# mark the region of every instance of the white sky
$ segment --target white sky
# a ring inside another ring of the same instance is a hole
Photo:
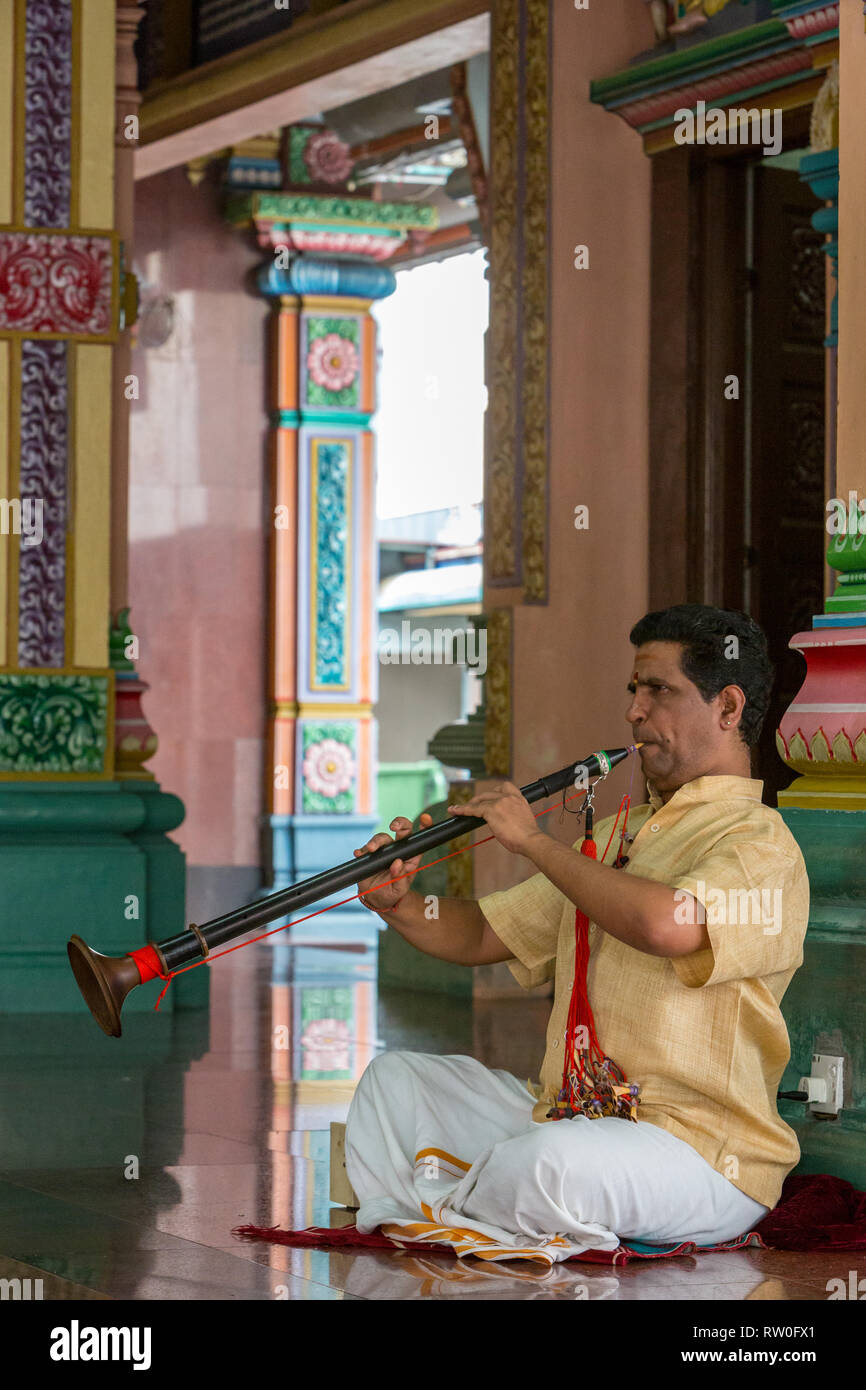
[[[378,388],[379,409],[372,422],[377,441],[377,516],[383,518],[477,502],[483,497],[483,417],[486,406],[482,341],[488,322],[488,285],[484,277],[486,254],[481,250],[397,273],[397,288],[393,295],[372,307],[379,326],[380,370]]]

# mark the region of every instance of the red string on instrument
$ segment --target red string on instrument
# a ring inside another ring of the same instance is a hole
[[[157,1011],[171,983],[175,976],[211,963],[237,950],[268,938],[303,922],[356,900],[361,896],[359,892],[326,907],[317,910],[300,918],[296,918],[282,926],[243,941],[218,952],[210,952],[207,957],[166,974],[163,970],[156,951],[151,944],[128,953],[134,960],[139,971],[141,982],[145,983],[154,978],[159,978],[166,982],[154,1006]],[[451,852],[425,865],[425,870],[495,839],[495,835],[490,835]],[[588,923],[587,930],[581,934],[580,959],[582,963],[583,997],[586,993],[586,962],[583,958],[584,949],[588,960]],[[596,857],[596,847],[591,835],[591,805],[588,810],[589,842],[592,846],[591,850],[585,848],[587,841],[586,836],[580,848],[583,853]],[[621,803],[611,833],[611,840],[624,805],[628,808],[629,796],[625,795]],[[410,871],[405,871],[377,887],[383,887],[407,877]],[[533,814],[536,820],[550,813],[555,807],[551,806]],[[587,999],[586,1006],[594,1037],[594,1024]],[[562,805],[574,799],[577,794],[563,799]],[[572,1007],[578,992],[575,988],[572,997]],[[578,966],[578,952],[576,948],[576,981]],[[623,835],[629,812],[626,808],[626,820],[623,826]],[[578,910],[576,921],[577,931],[577,917],[582,917]]]
[[[283,925],[218,952],[212,952],[205,958],[168,973],[164,973],[154,946],[148,945],[127,954],[133,958],[139,971],[141,983],[145,983],[154,978],[160,978],[166,983],[155,1004],[157,1011],[172,980],[176,976],[211,962],[235,951],[288,929],[293,926],[356,900],[361,896],[360,892]],[[492,840],[496,837],[490,835],[432,861],[423,867],[429,868]],[[409,870],[377,886],[384,887],[409,875]],[[538,813],[533,813],[536,819],[554,809],[550,807]]]

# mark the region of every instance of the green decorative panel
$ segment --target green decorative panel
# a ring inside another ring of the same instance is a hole
[[[328,987],[302,987],[300,1002],[300,1080],[353,1080],[354,1020],[353,990],[351,986]]]
[[[110,674],[13,672],[0,674],[0,777],[21,776],[70,776],[109,777],[112,771],[113,751],[110,733],[112,702],[111,678]]]
[[[314,612],[313,646],[311,679],[313,690],[347,690],[351,681],[349,582],[352,565],[352,537],[349,526],[348,508],[351,491],[352,442],[344,440],[331,443],[315,440],[312,445],[314,464],[314,502],[315,552],[313,556]]]
[[[303,158],[303,151],[310,138],[310,131],[297,127],[291,127],[287,133],[288,176],[291,183],[296,185],[311,183],[311,176]]]
[[[354,811],[357,773],[355,725],[350,722],[312,721],[303,723],[301,732],[302,746],[302,812],[307,813],[324,813],[333,814],[348,813]]]
[[[306,319],[305,390],[305,404],[311,407],[356,408],[360,405],[361,363],[359,346],[360,326],[358,318],[310,316]]]
[[[349,224],[357,228],[434,229],[439,225],[438,210],[433,206],[410,203],[380,202],[371,199],[346,195],[320,195],[313,193],[240,193],[227,196],[225,206],[227,219],[237,225],[244,225],[251,221],[258,223],[296,221]]]

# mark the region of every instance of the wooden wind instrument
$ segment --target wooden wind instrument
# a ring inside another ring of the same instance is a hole
[[[222,915],[200,927],[194,926],[158,944],[154,943],[120,957],[108,957],[92,949],[78,934],[72,936],[68,944],[69,960],[79,988],[97,1023],[108,1036],[121,1037],[121,1006],[131,990],[155,977],[166,979],[183,967],[204,960],[212,949],[233,941],[254,929],[311,904],[385,869],[396,859],[409,859],[485,825],[484,819],[456,815],[294,885]],[[527,802],[532,803],[562,790],[583,772],[585,778],[602,776],[641,745],[598,751],[520,789]]]

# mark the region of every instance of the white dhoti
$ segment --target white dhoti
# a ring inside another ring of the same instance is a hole
[[[690,1145],[655,1125],[608,1117],[536,1123],[530,1119],[534,1101],[525,1084],[505,1071],[488,1069],[471,1057],[392,1052],[374,1058],[362,1076],[348,1113],[345,1168],[360,1203],[356,1227],[365,1234],[381,1226],[385,1234],[406,1243],[440,1242],[463,1254],[494,1260],[528,1258],[553,1263],[592,1249],[611,1251],[630,1239],[659,1246],[691,1241],[699,1245],[717,1244],[747,1233],[769,1211],[713,1169]]]

